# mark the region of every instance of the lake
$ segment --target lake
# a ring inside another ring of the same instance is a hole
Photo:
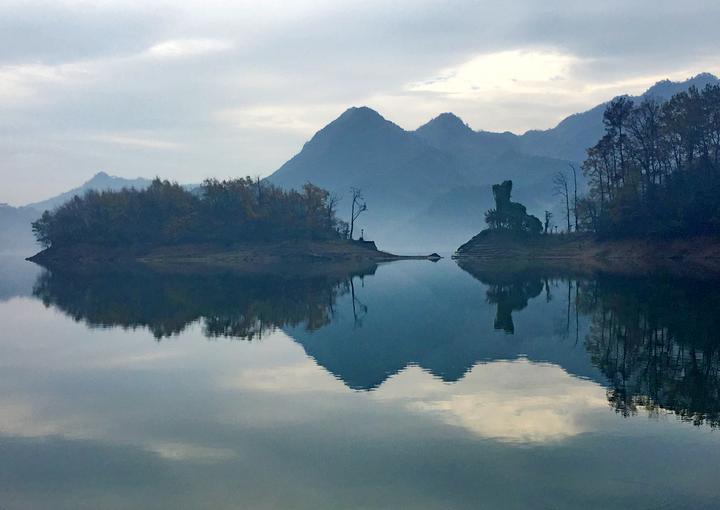
[[[0,260],[0,509],[401,509],[677,509],[714,509],[720,507],[720,285],[713,279],[665,274],[623,276],[564,271],[556,268],[461,267],[454,261],[401,261],[344,274],[319,272],[291,277],[253,276],[214,272],[167,274],[145,271],[99,275],[47,270],[7,255]]]

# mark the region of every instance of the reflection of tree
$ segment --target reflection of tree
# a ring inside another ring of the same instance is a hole
[[[350,290],[350,283],[354,275],[316,275],[305,277],[285,277],[227,274],[165,274],[148,271],[95,275],[84,275],[54,271],[42,273],[35,284],[34,295],[42,300],[46,306],[55,306],[75,319],[97,327],[119,326],[126,328],[147,327],[157,339],[173,335],[182,331],[191,323],[200,320],[207,337],[233,337],[253,339],[277,327],[304,325],[309,330],[315,330],[331,322],[336,299]]]
[[[543,290],[544,285],[542,280],[538,279],[533,279],[525,281],[519,278],[519,280],[506,283],[491,284],[487,292],[487,301],[497,305],[497,310],[494,324],[494,328],[498,330],[502,330],[510,334],[514,333],[514,324],[512,316],[512,312],[524,309],[528,305],[528,300],[538,296]]]
[[[717,307],[720,302],[720,292],[714,282],[687,282],[675,280],[646,278],[633,280],[604,277],[592,293],[597,305],[593,311],[591,330],[585,343],[593,361],[609,379],[611,386],[607,393],[611,404],[622,415],[635,414],[639,406],[652,410],[661,408],[673,411],[683,419],[699,424],[706,422],[714,426],[720,425],[720,318]]]
[[[466,259],[457,261],[461,268],[489,287],[486,293],[487,302],[497,305],[494,328],[513,335],[515,330],[512,312],[523,310],[527,305],[529,300],[535,298],[545,291],[545,300],[548,304],[552,299],[551,287],[559,281],[560,277],[557,271],[550,271],[546,268],[521,264],[506,264],[484,263],[478,264]]]
[[[466,261],[459,261],[461,267],[488,286],[487,296],[488,302],[497,304],[495,328],[511,333],[515,330],[511,312],[522,310],[530,299],[545,291],[544,302],[553,301],[552,289],[561,289],[567,304],[559,335],[567,337],[572,328],[577,342],[580,337],[580,316],[590,317],[590,327],[584,345],[594,365],[606,376],[609,383],[608,399],[613,408],[625,416],[635,414],[640,407],[652,413],[664,409],[696,424],[708,423],[713,426],[720,426],[720,301],[720,286],[716,280],[691,281],[666,275],[634,277],[603,274],[562,272],[557,266],[474,266]]]

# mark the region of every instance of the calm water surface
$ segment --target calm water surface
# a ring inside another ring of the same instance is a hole
[[[461,268],[451,260],[392,263],[350,275],[319,275],[291,278],[246,277],[228,274],[176,275],[141,273],[94,276],[48,272],[14,257],[3,257],[0,268],[0,509],[188,509],[192,508],[235,509],[611,509],[720,508],[720,287],[715,281],[654,277],[581,276],[543,269]]]

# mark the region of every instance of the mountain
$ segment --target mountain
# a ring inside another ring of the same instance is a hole
[[[96,191],[118,191],[125,188],[130,188],[143,189],[149,186],[151,181],[144,178],[128,179],[109,175],[103,171],[100,171],[87,181],[80,186],[45,200],[39,202],[28,204],[27,207],[41,211],[51,210],[66,202],[76,196],[81,196],[86,192],[91,190]]]
[[[439,191],[447,190],[458,185],[467,183],[463,176],[467,173],[462,162],[449,153],[432,147],[413,134],[388,121],[372,109],[365,107],[352,107],[318,132],[304,146],[301,152],[287,162],[267,179],[274,184],[287,188],[298,188],[308,181],[341,195],[348,195],[350,187],[360,187],[368,201],[369,208],[363,219],[371,224],[381,225],[389,218],[396,218],[406,215],[426,203]]]

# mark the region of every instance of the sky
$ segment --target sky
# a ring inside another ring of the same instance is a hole
[[[75,187],[99,171],[130,178],[159,176],[181,182],[198,182],[207,177],[267,176],[293,156],[314,133],[351,106],[369,106],[405,129],[414,129],[443,112],[453,111],[475,129],[516,132],[552,127],[565,117],[623,93],[639,94],[660,79],[682,80],[701,72],[720,74],[720,2],[688,0],[581,1],[574,0],[454,1],[402,0],[236,1],[186,0],[182,2],[122,1],[0,1],[0,202],[18,205],[40,200]]]

